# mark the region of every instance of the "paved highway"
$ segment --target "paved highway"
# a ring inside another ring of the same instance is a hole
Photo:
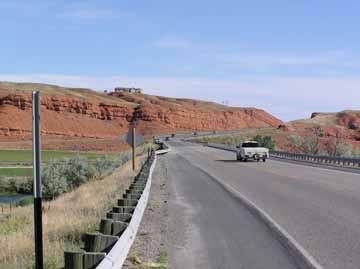
[[[265,163],[250,162],[246,163],[234,161],[234,153],[193,144],[171,140],[170,145],[174,151],[166,156],[166,164],[174,186],[176,203],[181,206],[187,228],[179,240],[185,242],[183,247],[175,255],[175,264],[183,268],[297,268],[295,260],[268,229],[237,200],[215,182],[214,176],[248,198],[266,212],[279,224],[325,268],[332,269],[360,269],[360,176],[357,174],[272,160]]]

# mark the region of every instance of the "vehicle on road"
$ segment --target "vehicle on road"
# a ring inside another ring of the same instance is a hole
[[[242,145],[237,146],[236,156],[238,161],[244,161],[253,160],[258,161],[262,160],[264,163],[268,157],[269,159],[269,149],[264,147],[261,147],[257,141],[245,141],[240,144]]]

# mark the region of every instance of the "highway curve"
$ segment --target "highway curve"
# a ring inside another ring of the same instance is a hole
[[[360,178],[359,174],[313,167],[274,160],[269,160],[265,163],[249,162],[236,162],[234,153],[178,141],[171,141],[172,152],[164,158],[174,186],[174,208],[182,216],[186,228],[178,239],[179,245],[175,245],[171,255],[176,268],[299,268],[297,261],[281,244],[270,230],[238,200],[216,183],[215,178],[230,186],[256,204],[279,224],[309,253],[326,269],[360,269]]]

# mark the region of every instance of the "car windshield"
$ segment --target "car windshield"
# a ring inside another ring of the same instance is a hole
[[[245,148],[250,148],[259,147],[259,144],[256,142],[246,142],[242,144],[242,147]]]

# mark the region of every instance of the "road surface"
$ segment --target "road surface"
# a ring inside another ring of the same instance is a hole
[[[181,210],[178,214],[183,214],[186,228],[179,241],[180,245],[175,253],[175,265],[179,268],[297,268],[296,262],[282,245],[276,240],[276,236],[238,201],[212,179],[216,177],[248,198],[266,212],[279,224],[326,269],[360,269],[360,178],[358,174],[301,165],[269,159],[266,163],[250,162],[246,163],[234,161],[235,153],[172,140],[169,144],[173,150],[166,158],[168,173],[172,178],[176,203]]]

